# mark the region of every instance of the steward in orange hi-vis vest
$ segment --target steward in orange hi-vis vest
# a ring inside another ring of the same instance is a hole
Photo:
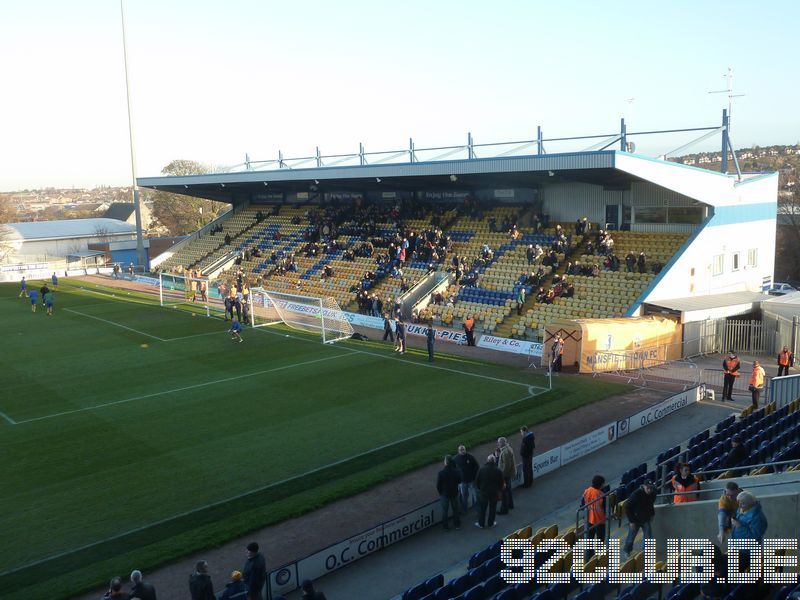
[[[673,503],[685,503],[697,501],[699,498],[699,494],[684,493],[687,492],[695,492],[699,491],[700,485],[700,481],[695,475],[691,474],[691,467],[684,463],[679,466],[678,474],[673,477],[671,482],[674,490],[676,493],[673,498]]]

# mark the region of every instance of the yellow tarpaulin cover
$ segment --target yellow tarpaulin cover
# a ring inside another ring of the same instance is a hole
[[[564,340],[563,365],[568,366],[579,362],[580,372],[607,371],[652,366],[661,362],[681,358],[681,327],[675,320],[658,317],[635,317],[631,318],[601,319],[581,319],[553,324],[546,327],[545,344],[545,360],[550,358],[550,349],[555,335],[559,334]]]

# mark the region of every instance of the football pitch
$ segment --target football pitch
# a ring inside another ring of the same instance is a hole
[[[163,308],[149,297],[72,279],[62,280],[56,293],[54,316],[47,316],[40,305],[35,314],[15,284],[0,284],[0,329],[3,341],[0,375],[0,535],[0,597],[52,597],[54,590],[67,595],[105,583],[111,575],[160,564],[301,513],[437,460],[462,442],[471,445],[516,431],[519,425],[540,423],[627,388],[619,385],[575,377],[555,379],[552,392],[545,377],[525,369],[490,364],[444,353],[447,344],[438,344],[436,363],[427,363],[427,353],[413,350],[400,357],[383,343],[348,341],[326,346],[319,338],[277,326],[243,331],[244,344],[232,341],[222,320],[194,313],[188,308]]]

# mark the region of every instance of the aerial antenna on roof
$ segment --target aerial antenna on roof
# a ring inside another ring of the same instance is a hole
[[[723,109],[723,129],[722,133],[723,139],[723,143],[721,155],[721,172],[726,173],[728,165],[728,151],[732,155],[737,174],[737,178],[740,182],[742,177],[738,162],[730,135],[731,129],[732,99],[745,96],[747,94],[733,94],[733,74],[732,67],[729,66],[725,76],[727,80],[727,89],[723,90],[709,91],[709,94],[725,93],[728,97],[728,108],[726,113]]]
[[[730,133],[731,126],[732,106],[732,102],[733,98],[743,97],[747,94],[734,94],[733,85],[733,74],[732,67],[729,66],[726,74],[722,75],[727,78],[727,89],[722,90],[710,91],[707,93],[712,94],[718,94],[723,93],[728,95],[728,132]]]

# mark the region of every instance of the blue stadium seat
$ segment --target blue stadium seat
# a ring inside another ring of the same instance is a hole
[[[487,570],[485,564],[481,564],[476,567],[471,569],[470,569],[468,573],[472,579],[475,584],[482,582],[487,578]]]
[[[483,584],[483,588],[484,598],[489,598],[493,595],[502,590],[507,584],[503,578],[497,573],[491,577]]]
[[[469,560],[468,567],[471,569],[483,564],[489,558],[487,550],[483,549],[475,553],[471,556]]]
[[[428,579],[425,583],[425,588],[428,593],[432,592],[444,585],[444,576],[441,574],[440,574]]]
[[[452,595],[458,595],[463,593],[472,588],[475,582],[471,576],[468,574],[456,578],[452,580],[449,584],[450,590]]]
[[[456,594],[451,593],[451,585],[447,584],[434,591],[430,596],[430,600],[448,600]]]
[[[426,587],[427,582],[423,582],[405,591],[402,596],[402,600],[419,600],[430,591]]]
[[[464,600],[484,600],[485,596],[484,595],[484,590],[482,585],[479,585],[467,591],[464,595]]]
[[[486,578],[490,577],[500,572],[502,565],[501,560],[499,556],[495,556],[484,563],[485,569],[485,574]]]
[[[495,595],[494,600],[519,600],[520,598],[514,588],[510,588],[502,591]]]

